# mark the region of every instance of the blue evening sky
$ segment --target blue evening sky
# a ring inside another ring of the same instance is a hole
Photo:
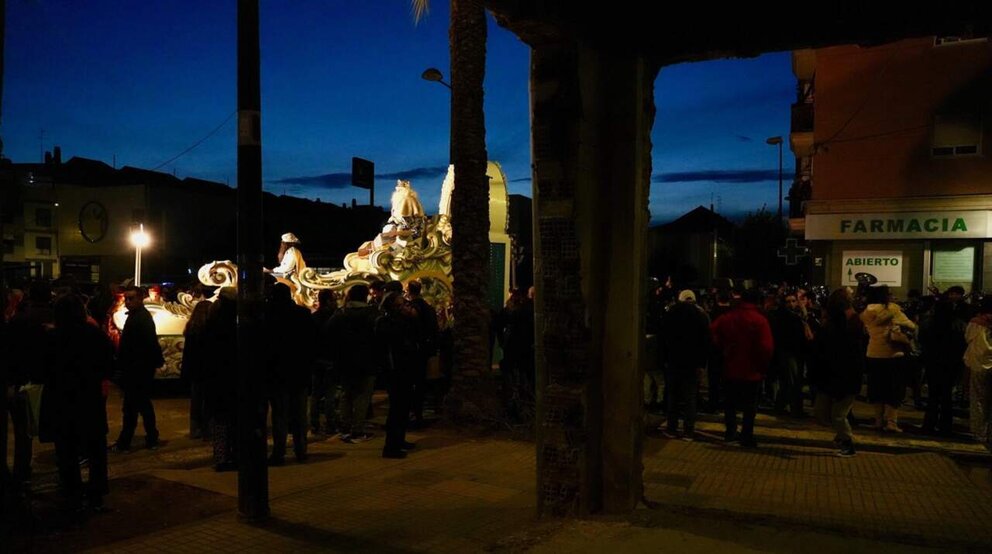
[[[236,47],[236,1],[86,0],[8,0],[2,122],[3,155],[17,162],[34,162],[58,144],[65,159],[78,156],[126,165],[235,184],[236,175]],[[376,162],[378,203],[386,204],[396,178],[410,178],[429,211],[434,212],[448,155],[448,89],[420,78],[422,70],[433,65],[448,74],[448,3],[436,0],[424,21],[414,25],[408,0],[301,0],[294,2],[261,1],[263,170],[266,190],[334,202],[367,201],[367,192],[348,186],[352,155]],[[732,218],[776,202],[777,152],[763,140],[772,135],[787,135],[795,83],[787,52],[752,59],[686,64],[663,69],[655,86],[658,109],[654,134],[654,175],[651,197],[652,222],[665,222],[713,198],[721,211]],[[515,193],[530,195],[530,162],[528,88],[529,48],[490,19],[486,81],[486,130],[490,158],[501,163]],[[786,190],[794,162],[785,146]],[[186,154],[167,162],[218,128],[216,132]]]

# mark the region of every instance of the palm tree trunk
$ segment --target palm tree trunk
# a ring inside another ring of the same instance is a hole
[[[489,258],[489,185],[486,173],[488,157],[486,149],[483,105],[487,26],[483,0],[451,0],[450,40],[452,93],[451,114],[451,151],[456,180],[451,203],[452,235],[452,266],[454,293],[454,374],[449,403],[450,415],[456,418],[491,419],[497,414],[498,404],[490,373],[490,311],[487,302]]]

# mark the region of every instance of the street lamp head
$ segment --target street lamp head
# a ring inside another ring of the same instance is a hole
[[[429,81],[437,82],[450,89],[452,88],[450,84],[444,81],[444,77],[442,72],[436,68],[427,68],[422,74],[422,79]]]
[[[138,230],[131,231],[130,238],[131,245],[137,248],[146,248],[150,243],[150,236],[144,229],[142,224]]]
[[[443,82],[443,73],[436,68],[431,67],[425,70],[422,74],[423,79],[428,81]]]
[[[777,145],[782,144],[783,140],[781,136],[775,136],[766,139],[766,144],[773,145]]]

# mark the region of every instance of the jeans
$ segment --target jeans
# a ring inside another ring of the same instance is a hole
[[[150,396],[150,390],[152,386],[152,381],[147,381],[130,385],[122,390],[123,394],[123,402],[122,406],[123,418],[122,428],[117,440],[118,446],[125,449],[130,447],[137,424],[138,415],[141,415],[146,435],[146,444],[152,446],[157,444],[159,435],[156,426],[156,418],[153,405]]]
[[[684,405],[683,419],[684,433],[688,436],[693,435],[696,416],[696,409],[698,390],[699,374],[703,369],[687,368],[672,368],[666,374],[666,387],[668,391],[667,420],[667,430],[673,433],[677,430],[680,405]]]
[[[817,394],[815,402],[815,411],[817,420],[824,426],[832,427],[835,432],[835,441],[846,444],[853,442],[853,434],[848,417],[855,400],[855,395],[848,395],[838,399],[822,392]]]
[[[341,429],[342,423],[338,411],[342,394],[340,378],[337,373],[332,367],[325,365],[319,365],[313,372],[312,386],[310,398],[309,417],[310,427],[316,432],[320,430],[320,417],[322,411],[325,418],[325,429],[331,432]],[[322,397],[324,401],[323,410],[321,410],[321,401]]]
[[[291,387],[273,391],[270,397],[270,402],[272,410],[272,431],[273,441],[272,458],[280,459],[285,456],[288,434],[292,433],[294,442],[294,453],[299,458],[304,457],[307,451],[306,434],[306,390],[301,387]]]
[[[352,435],[360,435],[364,433],[367,410],[370,405],[376,377],[372,375],[359,375],[347,375],[343,380],[344,396],[341,416],[342,420],[342,431]]]
[[[386,423],[386,429],[387,435],[383,451],[394,452],[401,450],[403,445],[406,441],[406,432],[409,421],[409,416],[413,392],[413,381],[407,378],[397,378],[391,375],[389,390],[389,410]]]
[[[756,416],[758,396],[761,385],[760,381],[749,382],[745,381],[724,381],[724,390],[726,395],[725,414],[726,438],[731,439],[737,437],[737,412],[742,412],[743,420],[740,438],[745,441],[753,440],[754,421]]]
[[[780,354],[778,358],[779,376],[778,375],[779,386],[776,394],[775,403],[776,410],[784,411],[788,404],[791,415],[795,416],[803,413],[803,365],[799,357],[789,354]]]
[[[18,392],[16,386],[11,389],[11,396],[8,396],[4,412],[2,433],[4,438],[3,444],[4,448],[0,452],[4,457],[4,466],[6,469],[7,437],[8,430],[6,416],[9,412],[10,421],[13,425],[14,455],[14,461],[12,471],[12,476],[15,482],[21,482],[30,480],[31,474],[33,439],[28,430],[29,407],[26,395]],[[8,393],[5,388],[4,394]]]
[[[102,435],[98,435],[84,439],[76,436],[55,438],[55,447],[59,478],[64,491],[72,499],[80,500],[84,490],[82,483],[79,461],[80,456],[88,458],[89,472],[88,480],[85,487],[85,495],[92,505],[97,506],[102,505],[102,497],[108,493],[108,473],[106,437]]]
[[[928,401],[923,426],[929,430],[937,429],[945,433],[951,432],[953,423],[953,390],[956,377],[960,372],[957,367],[946,364],[932,364],[927,370],[928,394]]]

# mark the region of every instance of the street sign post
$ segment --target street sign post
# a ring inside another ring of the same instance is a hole
[[[374,205],[374,162],[356,157],[352,157],[352,185],[359,188],[369,189],[370,199],[369,206]]]

